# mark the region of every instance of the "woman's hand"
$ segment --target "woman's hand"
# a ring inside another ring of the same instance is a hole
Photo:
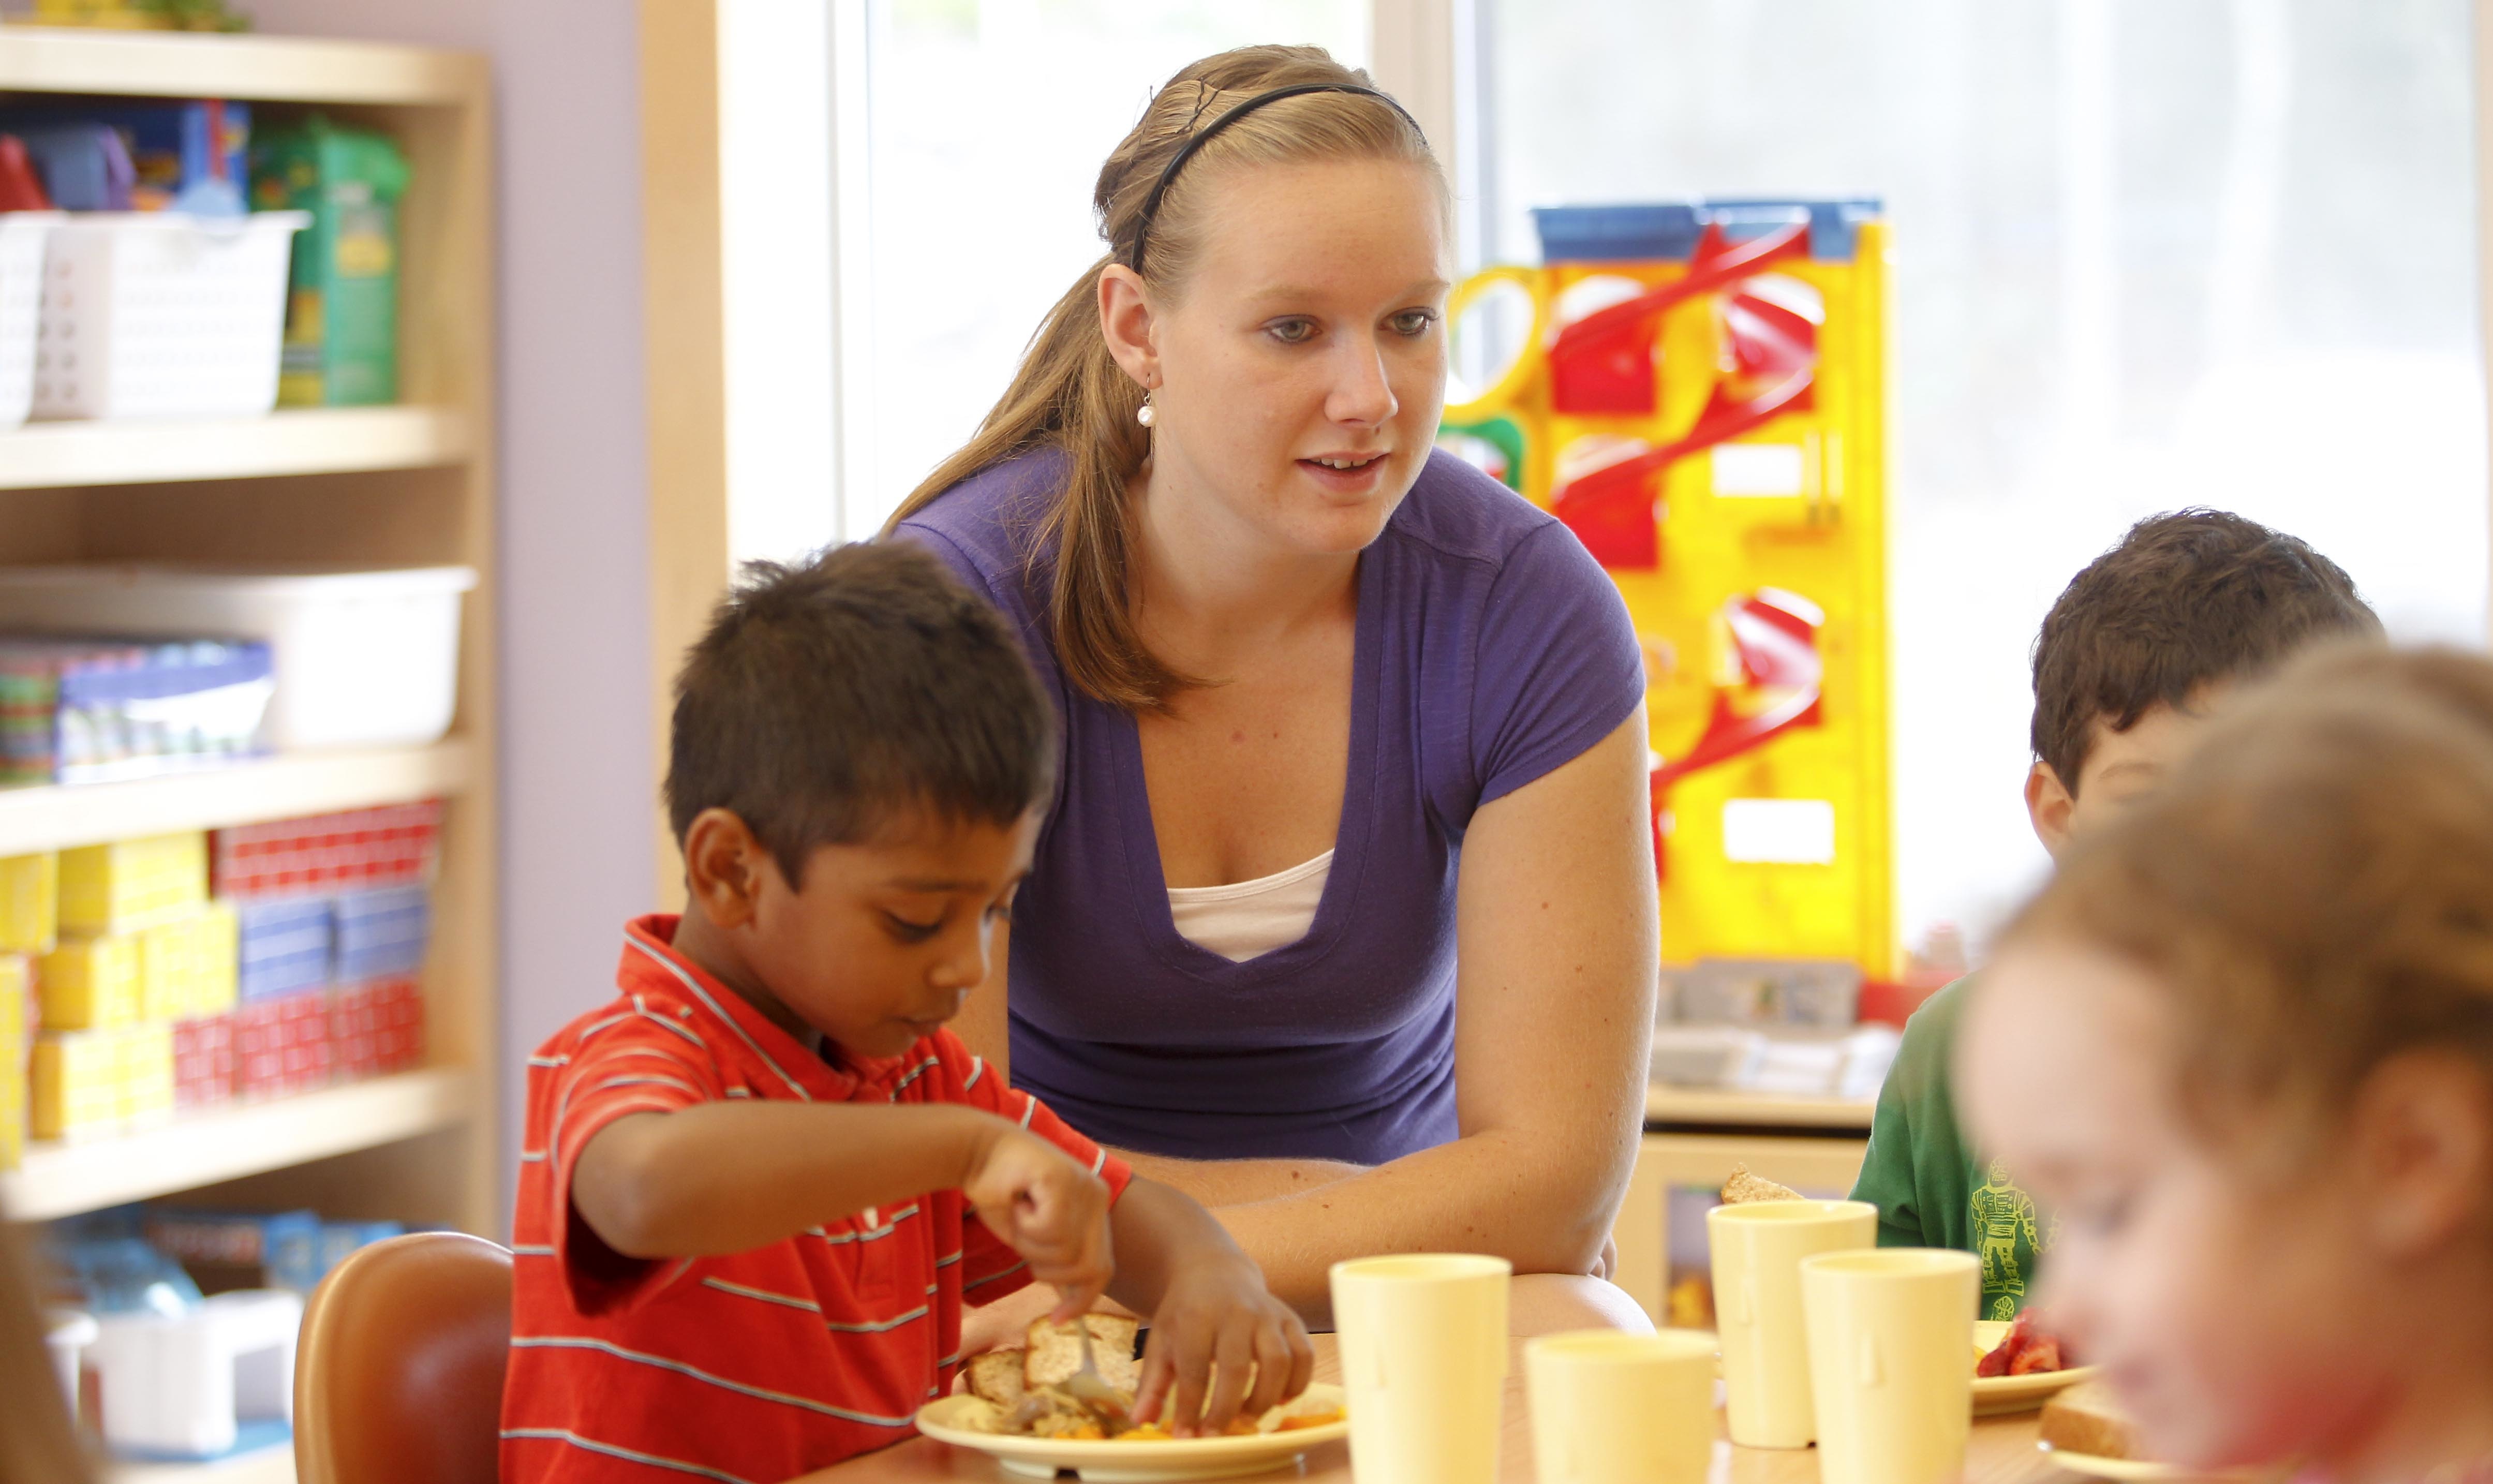
[[[1149,1420],[1168,1403],[1172,1435],[1221,1434],[1237,1416],[1256,1417],[1304,1391],[1311,1378],[1313,1359],[1309,1338],[1297,1314],[1270,1294],[1257,1266],[1224,1239],[1220,1250],[1178,1255],[1175,1274],[1152,1317],[1134,1416]]]
[[[1061,1321],[1087,1313],[1114,1276],[1107,1186],[1054,1145],[999,1120],[994,1136],[976,1155],[961,1190],[990,1231],[1023,1257],[1035,1280],[1055,1286],[1061,1297],[1050,1317]]]

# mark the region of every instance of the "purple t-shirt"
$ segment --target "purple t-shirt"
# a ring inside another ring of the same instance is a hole
[[[1463,462],[1437,452],[1359,565],[1349,769],[1331,875],[1305,938],[1239,963],[1183,938],[1169,910],[1133,717],[1074,689],[1058,670],[1046,612],[1050,562],[1025,560],[1034,529],[1060,484],[1064,456],[1051,450],[1015,459],[967,479],[902,525],[1014,621],[1064,721],[1059,790],[1013,914],[1008,976],[1012,1077],[1092,1138],[1129,1149],[1188,1158],[1301,1157],[1376,1164],[1455,1139],[1456,887],[1461,841],[1475,809],[1576,758],[1628,717],[1644,693],[1638,646],[1617,591],[1568,529]]]

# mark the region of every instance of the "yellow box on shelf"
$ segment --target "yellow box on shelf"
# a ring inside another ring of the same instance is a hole
[[[22,1158],[29,1100],[27,1077],[29,1059],[29,1003],[32,979],[30,961],[22,954],[0,955],[0,1169],[16,1168]]]
[[[121,1072],[122,1119],[126,1126],[142,1127],[169,1121],[175,1106],[175,1063],[172,1026],[163,1021],[125,1028],[120,1034],[122,1057]]]
[[[42,954],[53,948],[58,926],[58,857],[52,852],[0,859],[0,952]]]
[[[43,1032],[36,1040],[31,1060],[29,1113],[30,1135],[40,1139],[72,1139],[120,1133],[135,1124],[158,1123],[169,1118],[173,1105],[173,1045],[170,1025],[157,1023],[85,1031]]]
[[[233,1007],[237,1000],[238,921],[234,908],[225,902],[212,902],[135,935],[139,948],[140,1019],[179,1019],[219,1014]]]
[[[115,932],[147,926],[207,901],[208,847],[205,832],[187,832],[66,850],[59,857],[59,920],[63,931]]]
[[[135,934],[70,934],[41,959],[39,977],[43,1027],[50,1031],[80,1031],[109,1029],[139,1021],[143,1014],[140,941]]]

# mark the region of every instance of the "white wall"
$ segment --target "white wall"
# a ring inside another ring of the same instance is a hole
[[[407,41],[485,51],[495,61],[499,152],[499,570],[502,862],[502,1121],[505,1192],[511,1191],[526,1051],[610,990],[622,922],[656,899],[647,835],[653,770],[649,694],[637,9],[617,0],[251,0],[261,32]]]

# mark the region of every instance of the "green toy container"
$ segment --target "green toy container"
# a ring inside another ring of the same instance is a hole
[[[398,204],[409,178],[405,159],[389,139],[376,133],[336,125],[316,113],[301,121],[256,131],[252,151],[253,196],[258,210],[297,209],[312,213],[313,225],[294,239],[278,400],[281,407],[385,405],[397,399],[398,263]]]

